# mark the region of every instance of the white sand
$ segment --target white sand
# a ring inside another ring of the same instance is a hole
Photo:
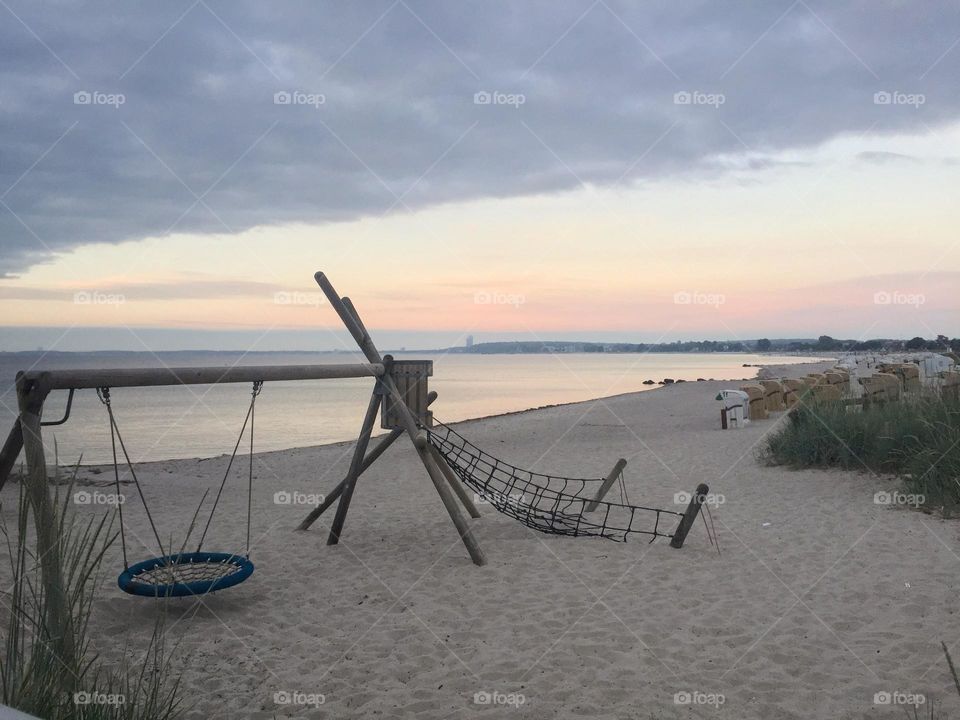
[[[487,507],[473,525],[490,563],[473,567],[413,449],[403,440],[360,479],[340,546],[325,546],[332,509],[307,533],[293,530],[310,508],[273,504],[276,491],[323,493],[338,483],[349,463],[349,443],[258,455],[253,516],[255,576],[242,585],[198,601],[171,601],[171,634],[186,654],[185,692],[195,718],[352,717],[681,718],[828,718],[903,717],[902,708],[874,705],[874,693],[899,690],[941,699],[955,717],[959,707],[938,642],[960,640],[956,610],[960,571],[960,525],[920,513],[873,504],[874,493],[893,484],[868,474],[776,469],[758,463],[754,452],[777,421],[757,422],[742,430],[720,431],[717,391],[736,383],[706,382],[464,423],[457,429],[486,450],[520,466],[567,475],[603,476],[619,455],[629,458],[626,477],[632,501],[673,509],[673,495],[705,482],[726,501],[713,511],[723,554],[717,557],[699,520],[684,547],[540,535]],[[141,467],[142,480],[162,532],[181,539],[203,489],[218,482],[225,458],[157,463]],[[143,647],[162,603],[126,596],[106,577],[93,621],[97,649],[114,658],[124,643]],[[235,477],[206,546],[210,549],[243,549],[245,491]],[[475,692],[523,693],[520,709],[475,705]],[[132,550],[132,559],[154,552],[138,501],[129,500],[126,512],[147,550]],[[319,710],[273,702],[276,691],[324,694]],[[723,694],[723,705],[677,705],[676,692]],[[107,567],[121,566],[116,552]],[[81,476],[102,482],[106,474]]]

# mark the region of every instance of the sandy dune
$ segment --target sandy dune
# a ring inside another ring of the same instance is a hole
[[[960,710],[938,643],[960,640],[956,598],[960,579],[960,525],[921,513],[873,504],[874,493],[893,484],[869,474],[787,470],[762,466],[754,452],[777,421],[758,422],[742,430],[720,432],[716,391],[730,383],[689,383],[637,394],[463,423],[458,430],[488,451],[523,467],[572,475],[603,476],[619,455],[629,458],[625,481],[632,501],[672,509],[674,494],[706,481],[723,502],[712,509],[723,554],[717,556],[699,520],[685,547],[539,535],[487,507],[474,525],[490,564],[474,568],[409,444],[399,442],[359,483],[340,546],[324,545],[332,510],[308,533],[292,530],[309,508],[273,503],[276,492],[323,493],[341,479],[349,461],[349,443],[257,456],[253,522],[255,575],[239,587],[197,601],[170,601],[170,634],[185,655],[186,694],[196,718],[351,717],[682,718],[822,718],[903,717],[903,708],[873,703],[877,692],[922,692],[956,717]],[[155,463],[140,470],[162,532],[181,539],[202,489],[219,481],[226,458]],[[106,576],[93,622],[98,650],[114,658],[122,645],[142,646],[162,603],[125,596]],[[209,549],[243,548],[245,493],[237,476],[212,532]],[[153,553],[139,504],[131,499],[126,508],[141,542],[132,559]],[[499,701],[524,701],[520,706],[475,704],[474,694],[487,691]],[[324,699],[324,704],[277,704],[275,693],[298,693],[297,702]],[[84,470],[80,477],[98,482],[106,477]],[[119,550],[107,566],[120,569]]]

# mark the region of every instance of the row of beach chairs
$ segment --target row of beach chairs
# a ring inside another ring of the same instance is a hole
[[[841,368],[836,368],[824,373],[812,373],[802,378],[775,380],[761,380],[741,385],[740,390],[748,396],[748,409],[747,418],[751,420],[767,419],[771,413],[783,412],[793,407],[804,392],[809,390],[815,399],[826,400],[839,400],[849,394],[851,379],[848,371]]]
[[[860,377],[852,376],[849,368],[837,367],[822,373],[811,373],[799,379],[760,380],[743,384],[739,390],[724,390],[716,397],[724,403],[721,412],[721,428],[742,427],[746,422],[767,419],[771,414],[787,411],[794,407],[805,392],[809,392],[814,401],[845,401],[852,405],[868,405],[899,401],[906,396],[919,396],[923,388],[919,365],[910,362],[878,364],[870,369],[872,374]],[[942,398],[960,401],[960,374],[954,366],[947,370],[939,372],[935,384],[931,386]]]

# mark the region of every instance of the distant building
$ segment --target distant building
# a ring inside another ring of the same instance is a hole
[[[471,348],[469,347],[473,347],[474,343],[474,338],[471,334],[466,337],[466,347]]]

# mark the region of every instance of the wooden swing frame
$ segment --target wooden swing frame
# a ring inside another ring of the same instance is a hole
[[[16,382],[19,414],[0,452],[0,490],[11,472],[21,449],[25,450],[28,495],[35,512],[38,530],[39,554],[48,560],[50,578],[61,577],[61,569],[53,551],[55,539],[49,532],[54,526],[47,476],[47,468],[41,427],[62,424],[70,417],[70,401],[63,418],[49,422],[41,421],[44,403],[53,390],[69,390],[71,402],[77,389],[189,385],[373,377],[374,385],[346,477],[298,526],[306,531],[331,504],[340,500],[328,537],[328,544],[338,544],[357,480],[402,434],[408,435],[474,564],[483,565],[487,562],[458,503],[458,499],[472,517],[480,517],[475,504],[463,486],[429,446],[425,429],[431,421],[427,407],[437,396],[427,391],[426,378],[432,371],[431,361],[394,361],[391,355],[381,356],[350,299],[339,295],[324,274],[318,271],[314,278],[369,362],[345,364],[239,366],[228,368],[206,367],[161,367],[126,369],[83,369],[18,372]],[[382,426],[390,430],[368,454],[367,450],[379,411],[382,411]]]

